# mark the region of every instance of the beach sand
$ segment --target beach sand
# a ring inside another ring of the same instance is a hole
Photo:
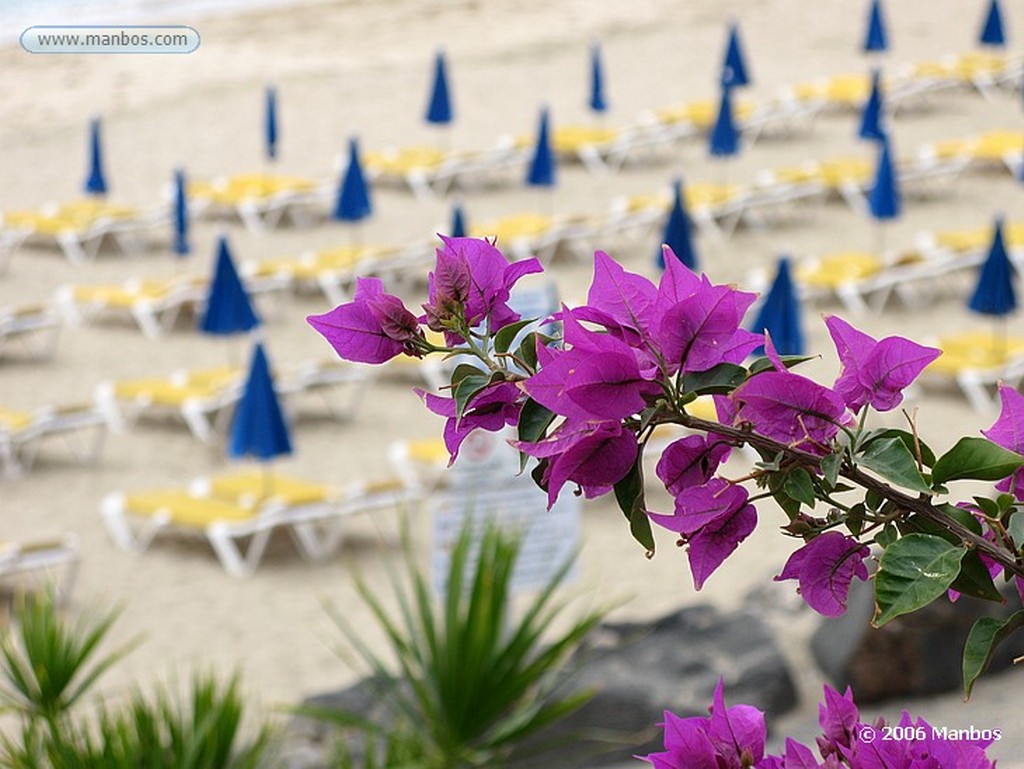
[[[279,92],[282,138],[276,172],[332,178],[349,135],[358,135],[364,149],[431,142],[469,148],[489,147],[500,134],[530,134],[540,105],[549,105],[555,124],[585,122],[588,44],[602,41],[611,106],[607,125],[633,124],[643,111],[713,95],[728,19],[738,18],[755,83],[743,96],[772,98],[783,86],[825,75],[865,71],[869,63],[857,51],[863,23],[861,3],[807,3],[789,0],[587,2],[390,0],[375,3],[327,2],[248,14],[176,19],[200,30],[201,49],[184,56],[32,56],[15,47],[0,49],[5,84],[0,105],[0,212],[76,198],[84,174],[87,119],[102,115],[111,201],[156,205],[178,165],[194,179],[269,169],[261,154],[263,86],[273,82]],[[396,563],[394,514],[354,519],[350,539],[337,557],[323,564],[302,563],[285,539],[275,540],[257,575],[245,581],[227,577],[205,544],[160,540],[141,558],[118,551],[100,520],[99,503],[108,492],[176,485],[229,467],[222,449],[203,448],[180,426],[141,425],[110,437],[98,466],[78,468],[53,446],[29,475],[0,484],[0,537],[15,539],[71,531],[79,538],[83,561],[71,603],[74,608],[121,606],[115,641],[142,635],[146,642],[104,678],[101,690],[115,699],[129,681],[145,682],[200,668],[241,671],[252,702],[266,712],[351,682],[357,675],[331,649],[338,640],[322,604],[332,603],[379,641],[353,589],[353,571],[383,586],[387,566]],[[616,618],[644,618],[705,600],[730,609],[777,571],[794,544],[773,531],[776,511],[762,503],[760,528],[698,593],[694,593],[683,555],[663,536],[657,557],[646,561],[611,500],[585,504],[579,588],[583,601],[623,598]],[[857,117],[822,115],[807,132],[760,141],[727,166],[709,159],[700,140],[677,145],[660,158],[603,178],[564,164],[550,196],[516,186],[468,192],[462,200],[472,222],[522,210],[601,214],[615,195],[660,192],[681,172],[690,181],[751,181],[759,170],[834,155],[874,156],[870,145],[855,140]],[[0,402],[15,409],[88,400],[99,382],[248,359],[243,342],[202,337],[183,324],[161,341],[147,341],[134,326],[108,323],[64,331],[55,360],[40,364],[5,362],[0,368]],[[308,249],[351,242],[352,232],[338,222],[252,234],[236,223],[196,222],[193,257],[176,264],[161,234],[148,252],[131,259],[106,251],[93,263],[73,267],[56,250],[23,248],[0,279],[0,305],[51,300],[59,286],[209,270],[216,234],[226,230],[239,261],[296,255]],[[295,424],[296,456],[280,461],[281,470],[337,484],[386,474],[385,450],[395,439],[435,437],[441,428],[405,382],[380,380],[354,421],[338,422],[311,408]],[[752,268],[769,268],[781,252],[799,256],[873,246],[873,225],[841,204],[828,204],[783,227],[741,230],[727,242],[699,238],[702,266],[716,282],[744,282]],[[918,231],[987,225],[995,213],[1024,211],[1024,190],[1004,173],[962,177],[953,196],[906,203],[906,215],[887,228],[887,244],[911,246]],[[968,91],[937,95],[929,107],[896,116],[896,150],[910,153],[925,142],[1021,126],[1020,96],[1000,91],[990,100]],[[972,49],[981,11],[954,0],[889,4],[894,65]],[[374,217],[358,233],[366,243],[401,244],[425,239],[448,222],[450,201],[418,201],[403,191],[378,189]],[[918,339],[988,325],[951,298],[913,312],[893,305],[882,314],[851,318],[869,333]],[[319,297],[294,297],[268,316],[265,333],[271,359],[282,364],[329,352],[302,319],[329,306]],[[994,416],[976,414],[955,394],[918,393],[920,434],[938,449],[990,425]],[[448,54],[457,119],[449,137],[422,124],[433,54],[442,45]],[[653,276],[656,239],[618,239],[600,245],[632,269]],[[822,354],[808,369],[828,379],[838,366],[819,314],[826,308],[806,307],[809,348]],[[584,297],[591,268],[585,259],[558,262],[551,271],[567,299]],[[991,695],[1011,714],[1022,699],[1004,677],[976,688],[979,703]],[[802,664],[803,721],[812,732],[821,680]],[[947,725],[1010,726],[1013,717],[989,725],[972,716],[974,705],[941,711]],[[790,648],[802,649],[811,622],[782,629]],[[1024,39],[1024,16],[1008,19],[1010,41]],[[429,525],[421,516],[413,522],[426,556]],[[1009,320],[1010,333],[1024,332],[1020,317]],[[1016,760],[1009,745],[992,754]]]

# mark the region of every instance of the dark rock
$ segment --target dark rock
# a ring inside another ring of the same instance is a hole
[[[537,736],[515,753],[511,765],[528,768],[551,763],[534,757],[538,751],[555,746],[551,754],[560,766],[597,766],[629,760],[633,755],[662,750],[660,724],[666,708],[681,716],[706,715],[719,677],[724,680],[727,703],[752,705],[766,712],[769,720],[796,705],[796,692],[784,659],[766,623],[747,610],[724,614],[710,606],[693,606],[648,623],[603,624],[566,666],[564,692],[592,690],[595,696],[577,712]],[[389,715],[380,693],[380,681],[365,681],[341,692],[318,696],[303,704],[320,707],[348,709],[379,723],[386,723]],[[294,742],[318,745],[323,755],[334,737],[328,728],[301,718],[290,730]],[[319,764],[294,762],[293,767],[313,767]],[[307,755],[314,751],[297,749],[294,755]]]
[[[941,598],[917,612],[899,617],[876,629],[869,626],[874,609],[873,583],[855,582],[851,587],[847,612],[841,617],[824,621],[812,637],[811,648],[819,666],[833,685],[841,690],[851,686],[859,703],[869,703],[900,696],[932,695],[962,687],[962,654],[968,633],[976,620],[986,616],[1005,618],[1021,607],[1015,596],[1004,605],[963,596],[955,604]],[[998,647],[988,672],[1007,668],[1015,657],[1024,654],[1024,634],[1015,634]]]
[[[597,692],[585,706],[553,729],[566,746],[558,755],[563,765],[594,766],[623,761],[632,755],[662,750],[660,724],[666,708],[681,716],[705,716],[720,676],[724,681],[727,702],[749,704],[765,711],[769,719],[790,710],[796,703],[796,692],[786,664],[767,624],[746,610],[723,614],[712,606],[702,605],[681,610],[650,623],[604,624],[593,642],[577,654],[572,665],[578,671],[572,678],[573,687]]]

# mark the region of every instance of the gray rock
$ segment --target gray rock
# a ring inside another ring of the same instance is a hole
[[[659,724],[667,708],[681,716],[706,715],[719,677],[724,680],[727,702],[751,704],[766,712],[769,720],[796,705],[796,692],[788,668],[767,624],[747,610],[728,613],[703,605],[684,609],[649,623],[603,624],[589,643],[572,658],[565,671],[565,691],[593,690],[595,696],[577,712],[538,735],[514,755],[513,766],[599,766],[627,761],[633,756],[662,749]],[[290,754],[296,758],[292,769],[308,769],[325,765],[334,739],[331,729],[302,717],[291,726]],[[387,723],[388,713],[380,695],[380,681],[364,681],[347,690],[313,698],[304,704],[351,710],[380,723]],[[556,745],[548,760],[535,757],[539,751]],[[307,762],[319,750],[323,763]]]
[[[1015,596],[1003,605],[962,596],[956,604],[941,598],[919,611],[896,618],[877,630],[869,626],[874,608],[873,583],[854,581],[849,595],[847,612],[841,617],[825,620],[812,636],[811,648],[818,665],[833,685],[841,690],[851,685],[859,703],[878,702],[892,697],[928,695],[955,690],[962,686],[962,652],[970,629],[977,619],[984,616],[1007,617],[1021,606]],[[1004,669],[1011,664],[1014,657],[1024,654],[1024,633],[1016,633],[998,647],[989,672]]]

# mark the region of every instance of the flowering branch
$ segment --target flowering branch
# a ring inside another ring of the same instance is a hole
[[[791,370],[803,360],[779,356],[770,341],[741,327],[755,296],[693,274],[666,248],[664,273],[657,285],[597,251],[586,305],[559,311],[563,338],[555,341],[531,329],[509,306],[510,290],[522,276],[542,270],[535,258],[510,264],[490,241],[443,237],[421,317],[415,316],[375,278],[358,278],[353,301],[308,319],[344,359],[378,364],[402,354],[418,357],[436,350],[475,358],[451,371],[450,397],[421,393],[428,409],[446,418],[443,438],[454,463],[463,440],[475,429],[517,431],[512,445],[535,464],[532,476],[553,505],[566,483],[576,485],[588,498],[613,492],[634,537],[653,555],[652,523],[676,533],[685,547],[697,590],[756,528],[759,515],[744,481],[753,481],[776,501],[789,520],[782,530],[804,540],[775,579],[798,581],[800,595],[815,610],[830,617],[844,613],[851,581],[870,577],[865,561],[880,548],[874,581],[877,626],[949,594],[1003,601],[993,579],[1002,574],[1024,593],[1024,397],[1007,387],[999,388],[1004,410],[983,437],[964,437],[939,457],[920,438],[915,427],[868,429],[869,411],[887,412],[900,406],[904,391],[941,352],[897,336],[876,340],[833,315],[825,320],[842,368],[832,385],[818,383]],[[696,431],[667,445],[655,471],[675,503],[671,514],[648,510],[644,495],[643,453],[656,426],[672,422]],[[1018,625],[1006,624],[973,632],[965,651],[965,685],[968,692],[996,643]],[[717,473],[733,447],[752,445],[764,458],[747,477],[728,480]],[[948,483],[962,479],[996,482],[995,495],[953,505],[934,501],[949,493]],[[687,413],[687,407],[700,396],[713,396],[717,421]],[[423,326],[445,335],[444,348],[427,341]],[[831,508],[825,519],[806,514],[820,501]],[[852,491],[858,496],[852,504],[837,503],[835,496]],[[982,663],[968,669],[968,658]]]

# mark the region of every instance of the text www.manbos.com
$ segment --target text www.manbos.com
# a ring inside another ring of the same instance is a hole
[[[75,27],[36,26],[26,29],[21,38],[22,48],[31,53],[190,53],[199,47],[199,34],[193,28],[185,26],[134,27]]]

